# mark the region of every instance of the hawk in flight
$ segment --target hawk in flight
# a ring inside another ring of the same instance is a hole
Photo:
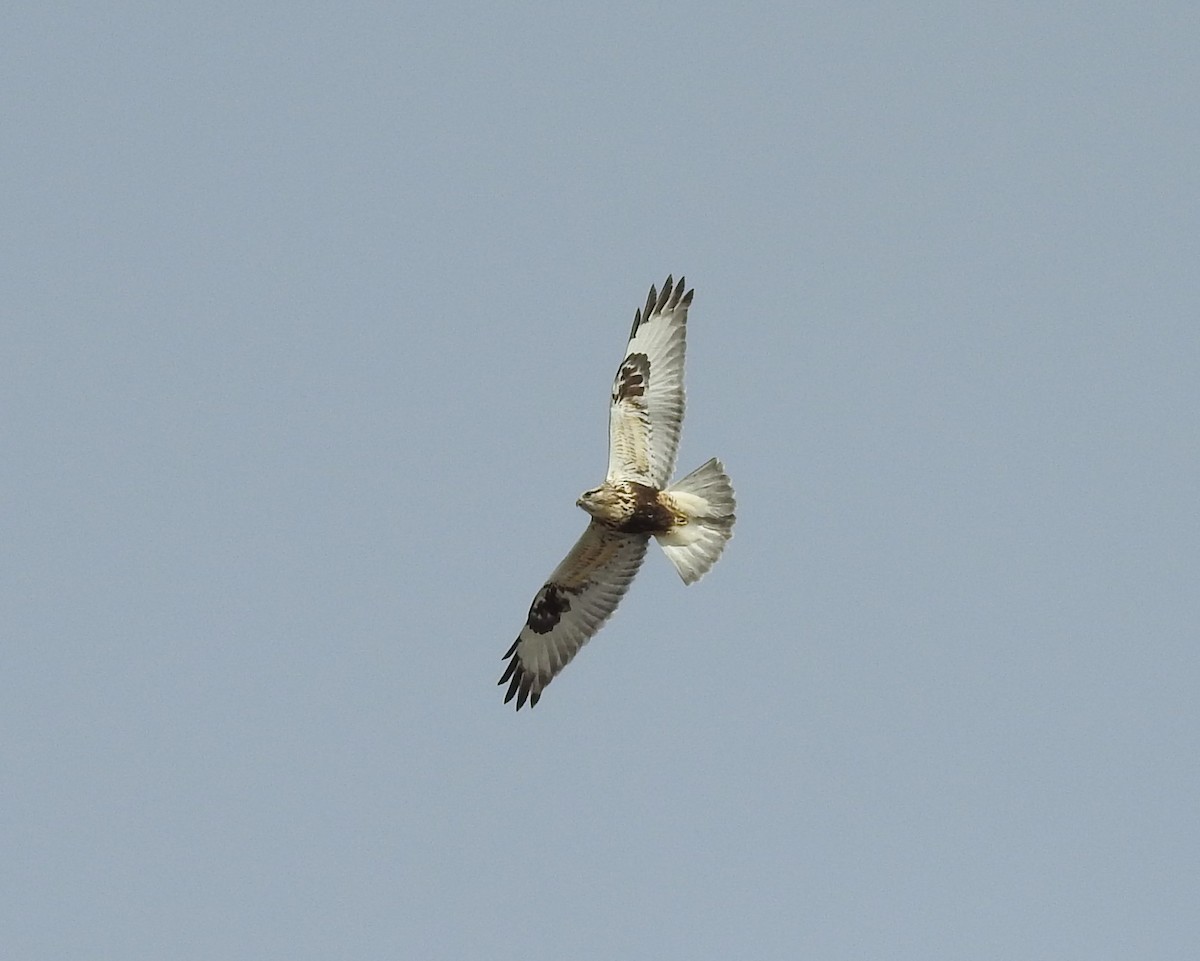
[[[670,486],[684,411],[683,376],[687,314],[695,292],[668,277],[660,293],[652,285],[645,306],[636,311],[628,344],[612,388],[609,421],[609,460],[605,483],[582,494],[576,503],[593,518],[583,535],[536,595],[518,638],[504,656],[509,661],[498,684],[508,686],[505,703],[517,698],[517,708],[536,705],[544,689],[610,617],[641,565],[651,536],[656,538],[686,585],[695,582],[714,565],[731,536],[735,520],[734,491],[721,463],[715,458]]]

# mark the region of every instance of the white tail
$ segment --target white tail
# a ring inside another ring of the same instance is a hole
[[[674,506],[688,518],[686,523],[677,525],[668,533],[655,536],[686,585],[695,582],[714,565],[731,536],[735,520],[735,500],[732,485],[720,462],[715,457],[665,490]]]

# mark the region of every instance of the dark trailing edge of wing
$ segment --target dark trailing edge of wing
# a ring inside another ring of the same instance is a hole
[[[520,710],[528,700],[530,707],[536,706],[540,697],[540,692],[531,692],[534,675],[524,668],[516,651],[521,638],[518,638],[503,657],[511,659],[497,685],[510,684],[503,703],[508,704],[516,695],[517,699],[516,709]]]
[[[690,306],[695,290],[686,290],[686,278],[682,275],[677,285],[673,283],[672,276],[668,275],[661,292],[657,292],[655,286],[651,286],[645,306],[635,311],[635,316],[630,334],[630,340],[634,337],[644,319],[648,319],[653,313],[667,309],[674,309],[682,303],[685,307]]]

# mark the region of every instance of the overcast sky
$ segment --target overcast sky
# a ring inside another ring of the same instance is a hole
[[[390,958],[599,959],[1194,959],[1200,955],[1200,270],[1200,17],[1193,4],[562,4],[217,3],[16,4],[2,16],[0,451],[0,955],[26,961]],[[686,589],[656,546],[616,616],[530,710],[514,713],[496,682],[535,592],[587,524],[574,499],[604,478],[609,388],[635,308],[669,272],[694,284],[680,471],[721,456],[739,494],[737,536],[710,575]]]

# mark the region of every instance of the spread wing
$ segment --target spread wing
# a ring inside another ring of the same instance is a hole
[[[665,486],[673,471],[684,411],[684,372],[686,320],[694,291],[686,290],[684,277],[675,285],[669,275],[660,294],[651,286],[645,306],[636,312],[625,356],[614,379],[610,416],[609,482],[634,481],[658,488]]]
[[[573,548],[537,594],[530,608],[526,625],[505,655],[510,660],[498,684],[509,684],[505,704],[516,695],[518,711],[528,699],[531,706],[536,705],[543,690],[612,614],[641,565],[647,548],[648,536],[621,534],[593,521]]]

